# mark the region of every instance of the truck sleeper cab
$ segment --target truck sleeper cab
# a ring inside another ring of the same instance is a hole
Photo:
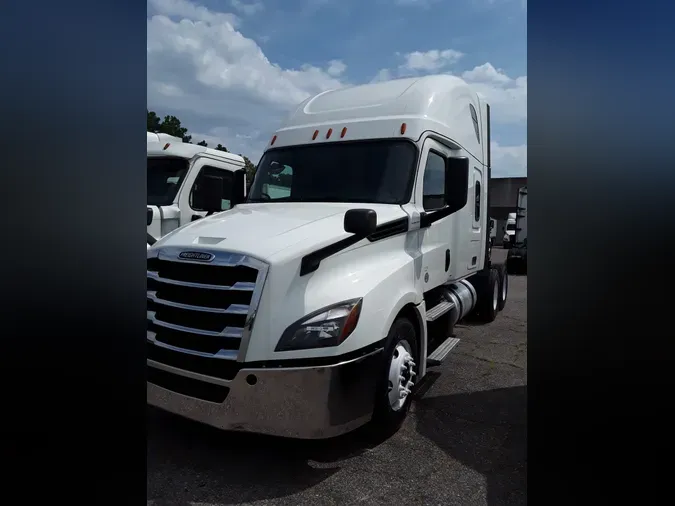
[[[148,247],[164,235],[181,226],[207,215],[205,198],[209,191],[220,191],[218,210],[226,210],[244,200],[246,193],[246,179],[243,157],[229,153],[183,142],[181,138],[159,133],[147,132],[147,225]]]
[[[393,430],[403,421],[409,407],[413,389],[431,367],[439,364],[457,343],[452,327],[470,313],[489,323],[506,304],[507,275],[503,266],[491,264],[489,233],[490,131],[489,106],[460,79],[450,76],[427,76],[338,89],[317,95],[300,104],[284,126],[274,133],[261,159],[246,202],[190,224],[163,237],[148,250],[147,400],[150,405],[223,429],[248,431],[300,438],[331,438],[370,422],[378,429]]]

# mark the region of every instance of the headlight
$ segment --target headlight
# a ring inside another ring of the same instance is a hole
[[[363,299],[359,298],[344,302],[322,309],[307,316],[290,326],[285,330],[274,351],[285,351],[338,346],[352,333],[358,323]]]

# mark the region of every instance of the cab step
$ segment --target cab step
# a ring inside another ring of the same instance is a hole
[[[426,311],[426,318],[427,322],[432,322],[436,320],[448,312],[456,306],[453,302],[446,300],[442,300],[441,302],[430,309]]]
[[[427,366],[430,367],[436,366],[441,364],[444,359],[445,359],[455,346],[459,343],[460,339],[452,337],[448,337],[432,354],[428,356],[427,361]]]

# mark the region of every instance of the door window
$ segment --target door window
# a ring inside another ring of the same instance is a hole
[[[436,152],[430,151],[428,154],[424,173],[423,184],[423,206],[426,211],[431,211],[443,208],[445,205],[445,158]]]
[[[204,166],[197,177],[191,191],[189,199],[189,204],[192,209],[198,211],[203,211],[205,210],[195,208],[193,204],[193,195],[196,189],[198,189],[201,180],[201,176],[208,176],[217,177],[223,179],[223,193],[221,202],[222,204],[221,211],[227,210],[231,208],[232,187],[233,183],[233,176],[231,172],[211,166]]]

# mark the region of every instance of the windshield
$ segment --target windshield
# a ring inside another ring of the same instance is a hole
[[[163,158],[149,157],[147,160],[147,205],[164,206],[169,205],[173,202],[186,174],[188,170],[188,160],[174,157],[167,157]]]
[[[345,142],[305,146],[294,146],[267,151],[259,163],[247,202],[345,202],[403,204],[409,201],[413,180],[417,151],[416,146],[408,141],[391,140],[383,141]]]

